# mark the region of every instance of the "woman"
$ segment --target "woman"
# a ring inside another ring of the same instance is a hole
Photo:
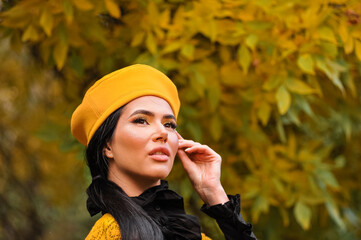
[[[74,136],[87,147],[86,154],[87,161],[92,177],[92,182],[87,190],[87,209],[92,216],[100,212],[104,215],[97,221],[87,237],[86,240],[111,239],[133,240],[138,239],[210,239],[200,232],[200,226],[197,217],[185,214],[182,197],[168,189],[168,184],[164,180],[171,171],[176,153],[180,159],[193,187],[205,203],[202,209],[208,215],[216,219],[227,239],[255,239],[250,224],[246,224],[239,213],[240,209],[239,195],[227,196],[220,182],[221,157],[209,147],[190,140],[185,140],[176,132],[176,121],[180,105],[176,87],[169,78],[159,71],[149,66],[137,64],[119,70],[109,74],[98,81],[87,91],[82,102],[74,112],[71,121],[71,128]]]

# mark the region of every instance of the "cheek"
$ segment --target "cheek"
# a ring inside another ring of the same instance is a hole
[[[131,128],[125,128],[122,132],[118,132],[117,137],[118,140],[117,143],[120,146],[128,153],[136,151],[137,153],[140,149],[144,149],[145,146],[147,142],[147,135],[140,131],[139,130],[137,131]]]
[[[178,149],[179,143],[179,141],[177,135],[175,133],[171,133],[171,135],[170,133],[168,139],[169,145],[170,147],[174,154],[175,153],[176,153]]]

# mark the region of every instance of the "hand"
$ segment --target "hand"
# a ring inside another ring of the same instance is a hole
[[[229,200],[222,186],[220,181],[221,169],[221,164],[222,160],[220,155],[206,145],[202,145],[198,143],[191,140],[184,140],[179,133],[177,133],[179,141],[178,155],[187,174],[193,186],[204,202],[209,205],[223,204]]]

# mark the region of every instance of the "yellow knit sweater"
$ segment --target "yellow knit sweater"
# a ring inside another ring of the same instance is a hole
[[[108,214],[103,215],[95,224],[88,235],[85,240],[121,240],[121,236],[118,224],[117,223],[113,216],[107,213]],[[202,240],[212,240],[206,236],[202,233]]]

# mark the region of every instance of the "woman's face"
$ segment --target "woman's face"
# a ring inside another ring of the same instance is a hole
[[[167,101],[161,98],[153,96],[143,96],[130,102],[125,106],[119,119],[112,138],[104,152],[109,159],[109,179],[121,185],[130,185],[135,182],[141,184],[154,183],[168,176],[172,168],[175,156],[178,149],[178,139],[175,128],[176,122],[173,111]]]

